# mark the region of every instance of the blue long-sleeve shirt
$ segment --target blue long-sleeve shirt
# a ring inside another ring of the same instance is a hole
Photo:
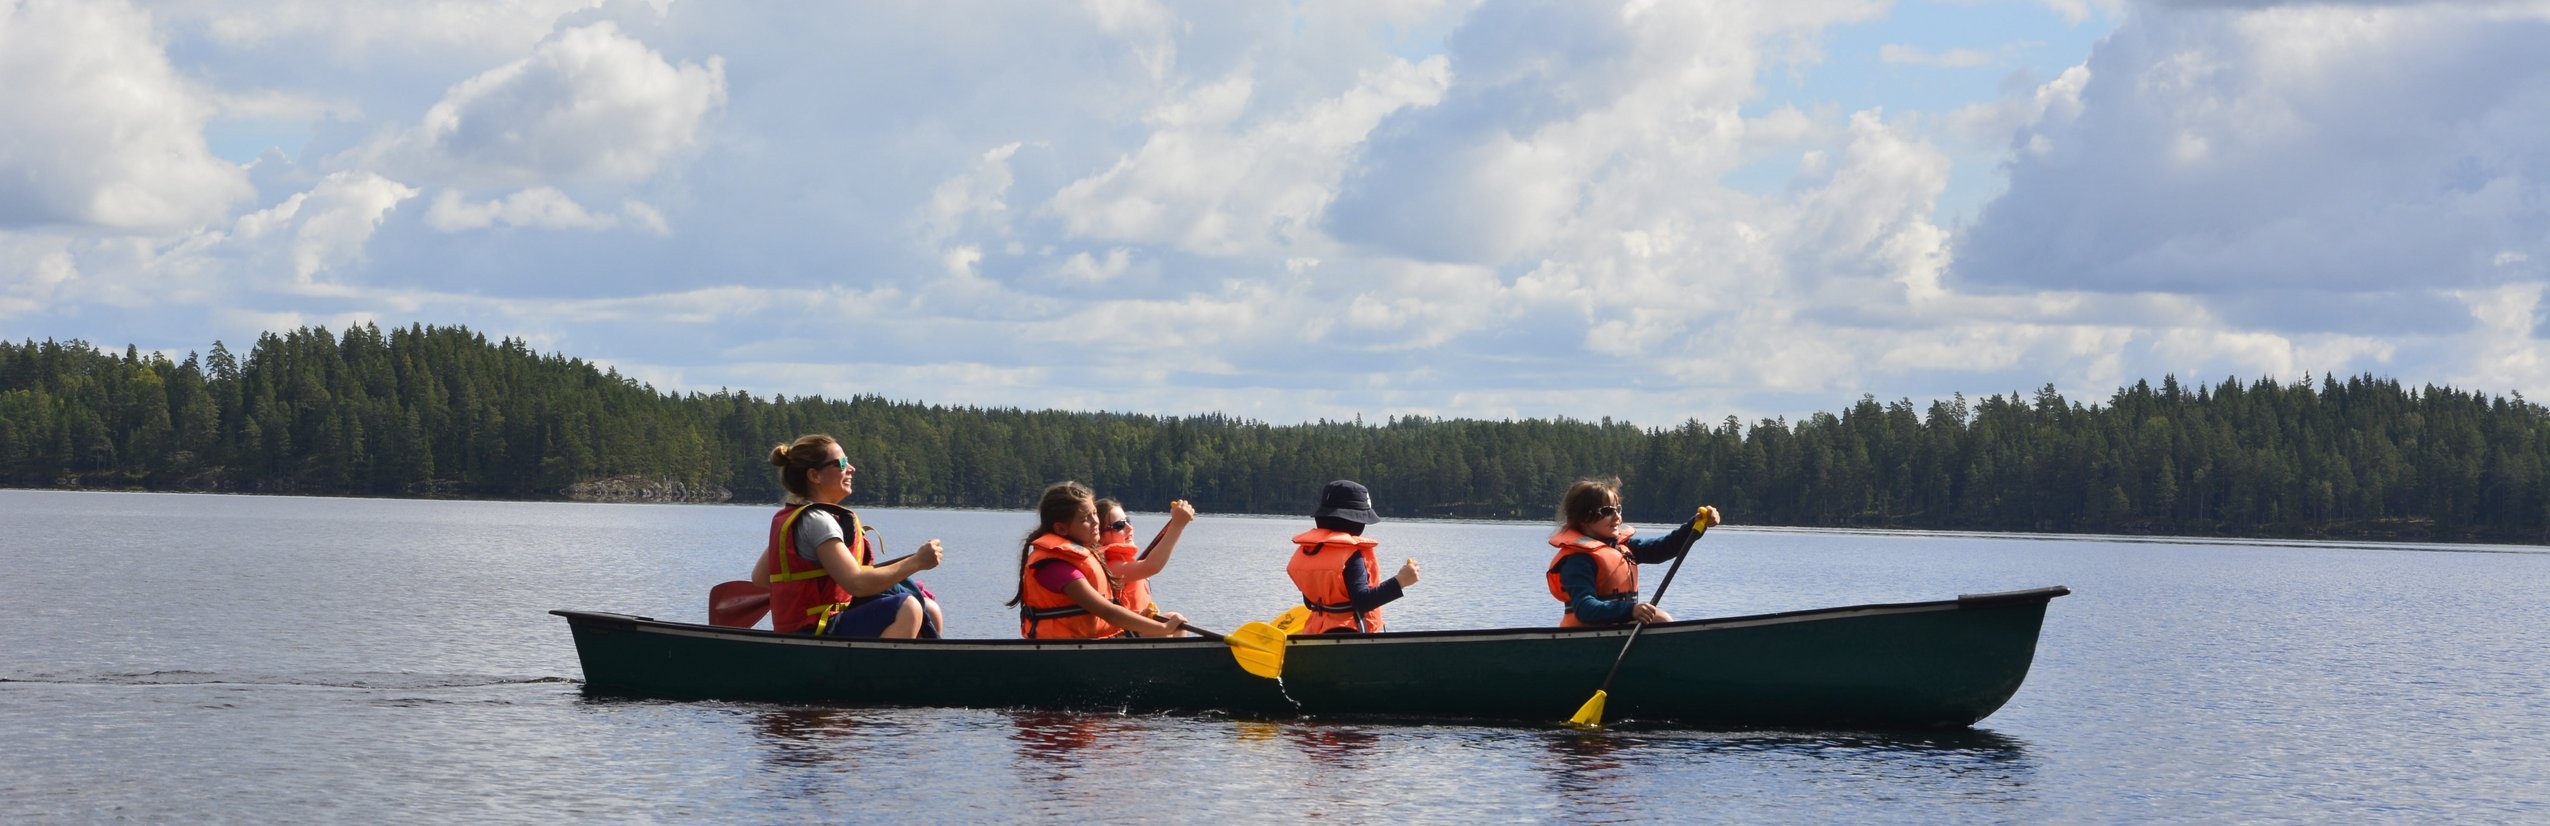
[[[1583,553],[1563,558],[1558,565],[1561,588],[1568,596],[1567,606],[1574,611],[1580,621],[1589,624],[1612,624],[1628,622],[1635,607],[1642,599],[1635,596],[1609,600],[1598,599],[1596,586],[1597,564]],[[1685,523],[1666,535],[1650,539],[1632,538],[1621,544],[1631,561],[1640,564],[1655,564],[1670,561],[1685,554],[1700,534]]]
[[[1357,611],[1368,611],[1400,598],[1404,593],[1402,586],[1394,578],[1385,578],[1378,585],[1368,586],[1364,584],[1371,578],[1361,553],[1348,555],[1343,568],[1343,578],[1350,602]]]

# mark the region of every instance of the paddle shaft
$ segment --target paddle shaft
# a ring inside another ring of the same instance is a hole
[[[1146,559],[1151,552],[1158,546],[1168,531],[1165,525],[1146,545],[1136,558],[1137,560]]]
[[[1625,661],[1626,655],[1647,623],[1639,622],[1634,627],[1597,692],[1599,694],[1605,694]],[[1686,545],[1681,554],[1677,555],[1657,588],[1653,599],[1648,604],[1652,605],[1659,604],[1679,568],[1688,557],[1699,537],[1696,533],[1692,543]],[[1704,527],[1700,533],[1706,533]]]

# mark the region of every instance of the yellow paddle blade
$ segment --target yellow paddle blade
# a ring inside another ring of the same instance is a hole
[[[1569,721],[1569,725],[1581,728],[1600,728],[1608,692],[1599,689],[1586,701]]]
[[[1295,633],[1301,630],[1306,622],[1310,612],[1306,606],[1296,605],[1284,612],[1272,622],[1272,626],[1286,634]]]
[[[1251,622],[1224,636],[1223,641],[1228,645],[1237,664],[1244,670],[1253,675],[1271,679],[1280,677],[1283,665],[1286,634],[1267,623]]]

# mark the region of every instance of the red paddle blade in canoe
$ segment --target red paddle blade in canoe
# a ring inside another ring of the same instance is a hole
[[[754,627],[769,611],[769,593],[766,586],[746,581],[727,581],[712,587],[709,597],[708,619],[712,625],[743,628]]]

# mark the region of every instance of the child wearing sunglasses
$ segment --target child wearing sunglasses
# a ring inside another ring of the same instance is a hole
[[[1068,481],[1048,486],[1037,505],[1039,526],[1028,535],[1021,549],[1019,589],[1006,605],[1020,608],[1022,638],[1036,639],[1091,639],[1113,637],[1127,632],[1146,637],[1183,635],[1184,617],[1174,612],[1149,617],[1127,609],[1116,600],[1121,578],[1108,569],[1104,556],[1096,551],[1101,527],[1095,497],[1086,486]]]
[[[1170,504],[1168,521],[1146,547],[1137,547],[1133,541],[1134,529],[1121,502],[1109,496],[1095,500],[1100,522],[1099,538],[1107,569],[1122,583],[1114,595],[1116,603],[1136,613],[1156,619],[1160,613],[1151,595],[1148,580],[1166,567],[1184,528],[1197,515],[1193,506],[1185,500],[1175,500]]]
[[[1564,495],[1558,511],[1560,528],[1548,541],[1556,550],[1546,574],[1549,592],[1565,606],[1562,627],[1673,621],[1670,615],[1652,604],[1639,601],[1637,565],[1668,562],[1686,553],[1701,529],[1721,522],[1715,508],[1702,506],[1692,519],[1662,538],[1634,539],[1634,529],[1625,523],[1616,478],[1578,480]]]

